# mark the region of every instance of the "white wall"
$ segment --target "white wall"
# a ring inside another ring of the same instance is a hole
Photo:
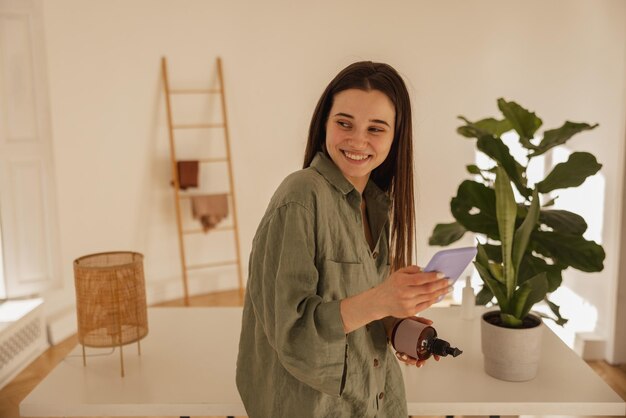
[[[602,241],[607,252],[606,269],[597,275],[568,274],[567,285],[600,309],[596,333],[610,339],[613,334],[618,257],[621,202],[624,143],[625,26],[626,4],[620,0],[588,1],[392,1],[298,2],[281,1],[49,0],[44,7],[65,288],[48,295],[50,311],[73,303],[72,259],[91,252],[130,248],[144,253],[150,298],[179,297],[181,290],[174,209],[169,181],[168,149],[159,61],[162,54],[169,58],[173,85],[190,86],[209,82],[215,56],[220,55],[224,62],[243,262],[245,267],[255,229],[276,186],[289,173],[300,168],[310,116],[322,89],[338,71],[353,61],[367,59],[391,63],[406,77],[413,101],[416,142],[416,172],[418,192],[418,262],[423,263],[437,250],[426,245],[434,224],[451,220],[448,204],[465,175],[464,166],[474,160],[473,143],[455,134],[459,113],[471,118],[497,114],[496,98],[507,97],[538,112],[547,128],[558,127],[565,119],[599,123],[601,127],[570,142],[574,148],[593,152],[603,164],[602,172],[606,179]],[[237,282],[227,273],[192,280],[194,292],[234,286]],[[194,248],[210,257],[215,246],[195,244]]]

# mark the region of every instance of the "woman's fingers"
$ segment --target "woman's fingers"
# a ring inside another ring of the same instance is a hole
[[[425,360],[418,360],[415,365],[416,367],[420,368],[425,364]]]
[[[419,273],[423,271],[422,270],[421,267],[415,265],[411,265],[399,270],[400,271],[404,273],[411,274]]]
[[[417,361],[415,358],[411,357],[404,353],[398,352],[396,352],[396,357],[401,361],[408,365],[416,365]]]
[[[415,292],[412,300],[416,305],[429,302],[435,303],[440,297],[445,295],[453,290],[453,286],[446,286],[446,287],[436,290],[432,292],[427,292],[423,293],[418,291]]]
[[[396,309],[391,316],[404,317],[412,316],[436,303],[439,299],[441,297],[447,294],[452,288],[452,286],[448,286],[433,292],[423,293],[415,288],[407,289],[404,294],[400,293],[397,298],[394,306]]]
[[[438,272],[406,272],[405,270],[403,277],[407,285],[414,286],[420,286],[428,283],[440,281],[445,280],[446,276],[442,273]]]
[[[419,360],[407,355],[407,354],[399,352],[396,352],[396,357],[401,361],[408,365],[413,366],[420,368],[425,364],[426,360]]]

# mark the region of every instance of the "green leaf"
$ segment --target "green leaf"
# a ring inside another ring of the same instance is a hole
[[[508,308],[509,302],[506,293],[506,288],[492,277],[487,268],[481,265],[478,261],[474,261],[474,264],[481,278],[485,284],[496,298],[502,310]]]
[[[576,269],[587,272],[597,272],[603,270],[603,262],[605,258],[605,251],[600,245],[593,241],[589,241],[585,239],[580,235],[568,234],[564,234],[554,231],[550,232],[546,231],[535,231],[531,237],[534,241],[534,245],[540,253],[553,259],[555,263],[570,266]]]
[[[490,273],[490,277],[503,284],[505,284],[502,267],[500,264],[491,262],[485,250],[485,244],[477,244],[477,252],[476,261]]]
[[[482,245],[482,246],[488,257],[488,259],[493,261],[497,263],[502,263],[502,250],[501,245],[485,244]]]
[[[548,291],[548,284],[546,274],[545,272],[541,272],[519,286],[514,295],[512,305],[513,314],[519,319],[523,319],[529,312],[533,305],[544,299]]]
[[[587,224],[584,219],[580,215],[564,210],[542,210],[539,217],[540,223],[544,224],[556,231],[561,233],[565,233],[581,235],[587,230]]]
[[[501,263],[495,263],[490,261],[488,265],[489,271],[491,273],[492,277],[496,279],[499,282],[505,285],[506,285],[506,282],[504,276],[504,271],[503,267]]]
[[[509,149],[504,142],[500,139],[489,135],[480,137],[477,142],[477,148],[491,158],[499,163],[504,169],[509,177],[513,182],[520,193],[525,197],[530,196],[531,192],[526,186],[527,183],[525,177],[525,168],[518,163],[510,153]]]
[[[536,229],[539,218],[540,211],[538,191],[534,190],[532,198],[532,202],[525,218],[523,222],[515,233],[512,252],[513,267],[516,272],[519,271],[519,266],[526,251],[531,233]]]
[[[597,162],[596,158],[592,154],[585,152],[574,152],[569,157],[568,161],[557,164],[544,180],[536,184],[536,188],[542,193],[547,193],[553,190],[572,187],[576,187],[582,184],[586,178],[595,174],[599,171],[602,165]]]
[[[489,262],[489,258],[485,249],[485,244],[482,244],[478,243],[477,246],[477,250],[476,261],[482,265],[482,266],[487,267]]]
[[[558,319],[549,318],[557,322],[555,323],[562,326],[565,325],[568,321],[568,319],[563,318],[560,313],[560,307],[552,302],[546,297],[544,300],[548,305],[551,310],[555,315]]]
[[[518,284],[520,285],[529,279],[541,272],[546,272],[548,283],[548,292],[553,292],[562,284],[562,271],[568,266],[559,264],[549,264],[543,259],[527,252],[522,260],[518,274]]]
[[[542,207],[549,207],[554,205],[556,200],[559,197],[557,196],[551,199],[547,202],[542,205]]]
[[[437,224],[429,240],[429,245],[446,246],[461,239],[467,230],[463,226],[457,222],[445,224]]]
[[[483,285],[482,289],[480,290],[476,296],[476,304],[479,305],[485,305],[490,302],[494,297],[493,293],[491,291],[487,285]]]
[[[471,133],[471,137],[479,137],[486,134],[496,136],[494,137],[499,137],[503,134],[513,129],[510,122],[506,119],[501,120],[497,120],[493,118],[486,118],[476,122],[472,122],[462,116],[458,116],[458,118],[463,120],[466,124],[465,128],[469,128],[463,132],[466,133]]]
[[[497,170],[495,183],[496,205],[496,209],[498,228],[502,249],[502,254],[504,269],[504,278],[506,283],[507,297],[511,298],[516,286],[515,273],[512,261],[512,249],[514,236],[517,207],[510,180],[506,173],[502,167],[498,167]]]
[[[495,209],[495,192],[490,188],[481,183],[469,180],[465,180],[461,184],[458,189],[456,197],[452,198],[450,203],[451,213],[458,222],[469,231],[484,234],[493,239],[499,239]],[[472,213],[475,207],[480,213]]]
[[[498,100],[498,107],[505,117],[511,124],[514,130],[519,134],[520,138],[527,141],[522,141],[523,146],[529,149],[536,149],[538,147],[529,142],[542,124],[542,120],[537,117],[535,113],[529,111],[513,101],[509,102],[502,98],[498,99]]]
[[[483,173],[477,165],[467,165],[466,167],[467,171],[471,174],[477,175],[481,175]]]
[[[523,321],[510,314],[501,311],[500,316],[501,319],[504,325],[509,328],[519,328],[523,325]]]
[[[590,125],[586,123],[579,123],[566,121],[560,128],[545,131],[543,138],[538,147],[530,156],[534,157],[542,154],[554,147],[565,143],[573,136],[583,131],[595,129],[599,124]]]

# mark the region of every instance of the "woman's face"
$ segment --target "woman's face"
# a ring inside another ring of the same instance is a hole
[[[390,150],[394,138],[395,112],[394,106],[390,99],[383,93],[377,90],[364,91],[357,89],[350,89],[339,92],[335,95],[326,126],[326,148],[331,158],[348,180],[362,193],[373,170],[384,162]]]

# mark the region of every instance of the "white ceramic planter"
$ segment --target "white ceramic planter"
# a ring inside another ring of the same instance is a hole
[[[541,351],[541,340],[544,326],[540,318],[531,314],[538,322],[537,326],[530,328],[513,329],[494,325],[486,321],[484,317],[495,314],[499,316],[499,311],[491,311],[484,314],[481,319],[481,341],[485,372],[495,378],[508,381],[525,381],[533,379],[537,373]]]

